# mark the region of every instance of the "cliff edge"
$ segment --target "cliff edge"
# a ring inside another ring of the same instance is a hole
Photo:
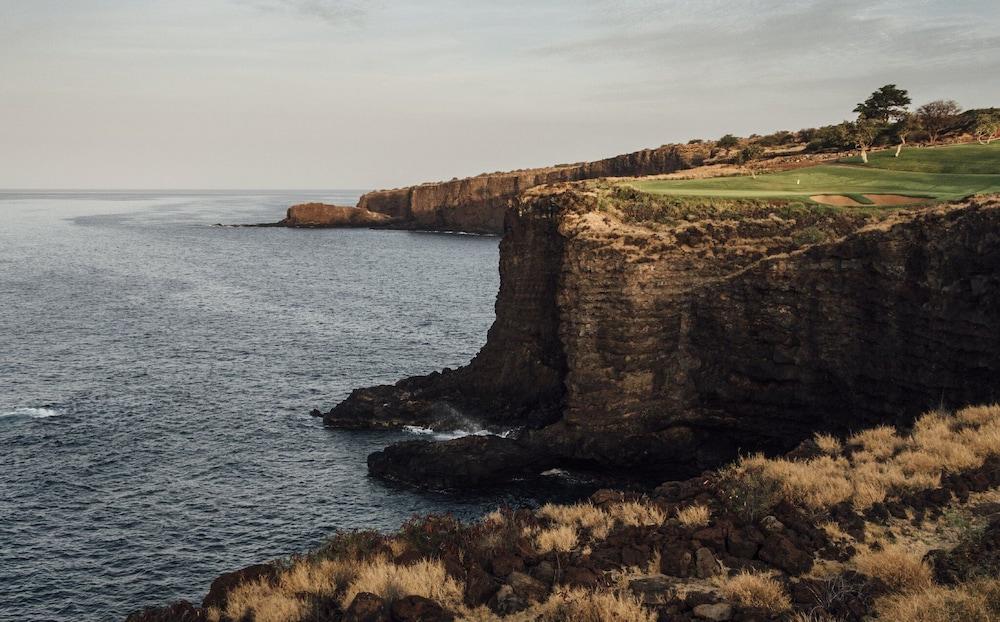
[[[818,430],[842,433],[879,423],[899,423],[931,408],[994,401],[1000,393],[1000,202],[995,196],[911,211],[866,210],[784,204],[779,201],[698,201],[657,198],[608,181],[537,188],[526,193],[507,214],[501,250],[501,287],[487,344],[467,367],[357,391],[323,417],[333,427],[398,427],[407,423],[447,429],[471,418],[498,430],[516,430],[506,438],[404,443],[369,456],[369,470],[385,478],[440,487],[480,485],[556,466],[585,466],[664,479],[719,465],[742,451],[785,451]]]

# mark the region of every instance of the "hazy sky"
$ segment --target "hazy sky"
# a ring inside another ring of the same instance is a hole
[[[0,188],[359,188],[386,187],[497,170],[593,159],[691,138],[798,128],[843,120],[858,100],[888,81],[909,89],[916,103],[949,96],[967,107],[1000,105],[1000,3],[995,0],[806,0],[798,2],[715,0],[413,0],[0,0]]]

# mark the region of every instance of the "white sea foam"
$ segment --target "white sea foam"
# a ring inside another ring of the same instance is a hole
[[[41,419],[53,417],[60,415],[61,413],[55,409],[43,408],[22,407],[7,411],[0,411],[0,418],[20,418]]]
[[[507,437],[511,431],[499,432],[495,432],[483,429],[475,430],[466,430],[436,431],[432,429],[418,426],[404,426],[404,430],[413,434],[427,436],[431,436],[436,440],[450,440],[470,436],[476,436],[495,435],[503,437]]]

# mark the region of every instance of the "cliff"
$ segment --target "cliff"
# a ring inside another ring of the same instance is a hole
[[[400,219],[402,228],[459,231],[478,233],[503,233],[504,212],[523,191],[541,185],[609,177],[633,177],[668,173],[700,165],[710,156],[710,147],[702,144],[692,145],[667,145],[592,162],[553,167],[481,175],[476,177],[368,193],[359,200],[359,207]]]
[[[1000,209],[998,198],[978,199],[916,211],[897,212],[797,206],[760,202],[673,203],[602,182],[541,188],[527,193],[507,216],[501,250],[501,287],[487,344],[467,367],[356,392],[324,416],[328,425],[339,427],[393,427],[408,423],[448,428],[468,417],[517,434],[493,441],[414,442],[390,447],[369,457],[370,471],[387,478],[439,486],[471,486],[562,465],[586,466],[664,479],[717,465],[741,452],[786,450],[819,429],[840,433],[879,423],[900,423],[930,408],[994,401],[1000,393]],[[509,462],[518,455],[530,455],[521,468]]]
[[[329,227],[366,227],[386,225],[392,223],[394,219],[389,216],[354,207],[338,206],[319,203],[307,203],[293,206],[288,208],[285,219],[279,222],[278,226],[310,228]]]

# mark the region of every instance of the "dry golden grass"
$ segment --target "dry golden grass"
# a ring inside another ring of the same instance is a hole
[[[915,592],[883,598],[876,602],[877,619],[889,622],[996,622],[1000,617],[1000,580],[993,578],[973,582],[950,588],[933,586]]]
[[[898,545],[889,545],[878,551],[861,552],[852,559],[858,571],[866,575],[880,579],[891,589],[896,592],[905,592],[922,590],[931,587],[933,581],[931,568],[922,559],[921,555]]]
[[[404,566],[397,565],[381,557],[360,564],[356,567],[356,576],[347,587],[341,602],[346,609],[358,593],[368,592],[381,596],[388,604],[405,596],[416,595],[434,600],[446,608],[456,610],[462,608],[463,588],[457,581],[448,575],[439,560],[421,560],[413,564]]]
[[[607,512],[612,519],[625,525],[630,526],[660,526],[666,519],[666,515],[660,508],[654,505],[640,502],[631,501],[610,506]]]
[[[843,450],[842,442],[837,438],[828,434],[815,433],[814,440],[820,451],[827,455],[836,456],[841,454]]]
[[[548,600],[521,613],[504,619],[514,622],[655,622],[657,618],[656,614],[643,608],[640,602],[631,594],[608,591],[597,592],[579,589],[572,589],[551,594]]]
[[[722,584],[721,591],[726,598],[746,607],[757,608],[774,613],[780,613],[791,609],[791,600],[784,587],[772,577],[764,573],[741,571],[740,573],[729,578]]]
[[[691,528],[696,528],[705,527],[709,525],[711,518],[711,509],[704,505],[696,504],[677,510],[677,518],[680,523],[686,527]]]
[[[903,442],[897,435],[895,428],[888,426],[879,426],[874,428],[868,429],[855,434],[849,440],[849,444],[853,446],[859,446],[865,451],[878,458],[885,458],[891,456]]]
[[[297,595],[304,594],[320,596],[332,595],[353,577],[353,566],[346,561],[322,559],[317,561],[299,560],[279,575],[274,583],[262,580],[241,585],[230,592],[224,613],[226,617],[237,620],[252,612],[255,622],[294,622],[304,617],[307,611],[307,604]]]
[[[775,483],[783,499],[812,510],[823,510],[843,501],[850,501],[858,510],[864,510],[894,494],[940,486],[942,474],[980,467],[989,456],[1000,455],[1000,405],[965,408],[952,415],[940,412],[928,413],[916,421],[911,435],[900,436],[892,427],[881,426],[860,432],[849,438],[848,443],[852,450],[850,457],[843,457],[838,439],[825,435],[816,435],[815,440],[823,455],[802,462],[782,458],[768,459],[761,455],[745,457],[728,470],[732,478],[762,477]]]
[[[588,530],[595,539],[604,539],[610,531],[613,524],[611,517],[600,509],[588,502],[582,502],[577,504],[565,505],[546,504],[537,512],[540,517],[548,519],[559,525],[573,526]]]
[[[540,531],[536,534],[534,539],[536,548],[540,553],[546,553],[551,551],[562,552],[562,553],[569,552],[576,548],[578,544],[578,537],[576,528],[570,525],[559,525],[552,528]]]

